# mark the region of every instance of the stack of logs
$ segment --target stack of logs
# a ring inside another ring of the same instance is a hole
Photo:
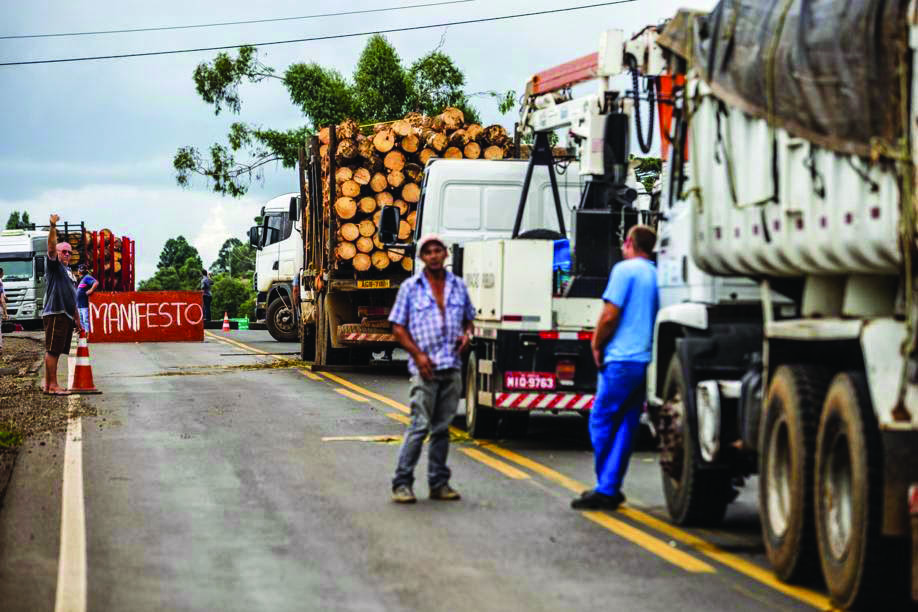
[[[501,159],[514,156],[513,144],[502,125],[484,127],[477,124],[466,124],[463,112],[456,108],[448,108],[435,118],[412,113],[400,120],[373,126],[372,133],[363,134],[356,122],[348,119],[336,127],[335,178],[336,188],[334,206],[330,205],[328,172],[330,168],[329,159],[330,131],[327,126],[319,132],[323,174],[323,204],[327,222],[335,215],[337,230],[335,256],[339,267],[350,264],[356,272],[364,272],[372,268],[383,271],[396,262],[408,271],[412,270],[413,260],[394,250],[385,250],[378,234],[382,206],[398,206],[402,219],[398,233],[399,241],[410,241],[416,222],[416,210],[419,199],[421,174],[428,160],[434,157],[454,159]]]

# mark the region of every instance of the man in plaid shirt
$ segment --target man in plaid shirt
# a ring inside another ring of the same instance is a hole
[[[461,386],[461,354],[468,349],[475,310],[463,281],[444,267],[447,251],[442,239],[432,233],[419,240],[419,252],[424,268],[402,284],[389,317],[395,337],[411,357],[408,368],[412,374],[410,396],[412,419],[401,446],[396,472],[392,484],[392,500],[398,503],[414,503],[416,499],[413,492],[414,469],[419,459],[424,440],[429,434],[428,479],[431,500],[459,500],[461,495],[448,485],[451,472],[446,463],[449,445],[449,426],[456,412]]]

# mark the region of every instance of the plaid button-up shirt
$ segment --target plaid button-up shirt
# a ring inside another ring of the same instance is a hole
[[[447,269],[444,290],[444,311],[441,312],[423,269],[402,284],[389,317],[389,321],[406,327],[414,342],[431,360],[435,370],[461,368],[461,357],[456,349],[464,328],[464,323],[474,319],[475,311],[464,282]],[[409,369],[415,377],[420,373],[412,358],[409,362]]]

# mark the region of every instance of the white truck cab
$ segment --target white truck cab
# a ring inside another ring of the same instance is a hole
[[[7,301],[8,314],[11,321],[28,324],[37,324],[40,320],[43,306],[45,262],[48,232],[15,229],[0,231],[0,266],[3,270],[3,283]]]
[[[290,342],[297,340],[297,330],[292,301],[292,284],[294,277],[303,266],[303,244],[299,229],[290,216],[291,200],[295,203],[299,196],[296,192],[271,198],[261,209],[262,225],[250,228],[250,244],[256,248],[256,266],[253,283],[256,294],[256,320],[266,322],[268,330],[276,340]]]

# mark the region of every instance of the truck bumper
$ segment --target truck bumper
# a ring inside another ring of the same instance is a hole
[[[592,408],[595,396],[591,393],[538,393],[516,392],[500,392],[494,394],[493,399],[490,393],[479,393],[479,400],[483,405],[490,406],[502,410],[529,411],[541,410],[550,411],[587,411]]]

